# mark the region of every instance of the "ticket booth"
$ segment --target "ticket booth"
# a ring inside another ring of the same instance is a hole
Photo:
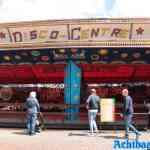
[[[38,97],[40,104],[41,110],[44,116],[45,122],[49,127],[57,127],[69,125],[75,127],[88,124],[88,118],[85,103],[91,88],[95,88],[97,90],[97,94],[102,98],[115,98],[115,115],[114,117],[116,122],[122,122],[119,114],[122,110],[122,102],[121,91],[124,87],[128,87],[131,95],[134,101],[135,116],[134,119],[137,124],[146,124],[147,120],[146,118],[147,112],[143,102],[150,97],[150,58],[149,25],[150,19],[99,19],[85,20],[80,20],[61,20],[26,22],[2,24],[0,26],[0,125],[20,126],[25,124],[26,118],[24,104],[29,92],[33,90],[37,92]]]

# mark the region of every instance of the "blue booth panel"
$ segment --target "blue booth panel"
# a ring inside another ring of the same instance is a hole
[[[65,88],[64,93],[65,91],[64,96],[65,104],[68,104],[68,108],[66,108],[65,112],[69,113],[68,114],[66,117],[66,120],[75,121],[73,120],[78,120],[79,116],[79,109],[78,105],[80,104],[80,95],[81,79],[81,70],[73,61],[69,61],[68,64],[65,69],[65,73],[66,75],[64,79]]]

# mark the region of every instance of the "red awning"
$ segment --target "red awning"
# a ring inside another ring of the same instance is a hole
[[[31,65],[25,64],[23,65],[1,65],[0,68],[0,83],[2,84],[15,83],[44,83],[62,83],[64,79],[65,74],[64,71],[65,65],[63,64],[43,64]],[[81,64],[83,65],[78,65],[82,68],[83,76],[84,81],[88,83],[105,82],[123,82],[142,81],[150,81],[150,65],[110,65],[94,64],[88,65],[90,64]]]

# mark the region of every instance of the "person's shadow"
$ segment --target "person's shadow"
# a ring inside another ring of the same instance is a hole
[[[86,132],[82,131],[84,132],[80,132],[74,133],[76,132],[71,132],[67,135],[70,136],[92,136],[90,133],[91,132],[84,131]],[[95,133],[94,132],[93,136],[101,137],[103,137],[99,135],[106,133],[103,131],[99,131],[101,132]],[[105,138],[106,138],[106,137],[105,136]],[[109,138],[109,137],[108,136],[108,138]]]
[[[111,135],[104,135],[102,136],[98,136],[106,139],[127,139],[123,136]],[[127,138],[130,140],[134,140],[134,138]]]
[[[17,131],[13,132],[13,134],[22,135],[29,135],[24,131]]]
[[[69,136],[88,136],[88,133],[72,133],[72,132],[67,135]]]
[[[122,136],[110,135],[105,135],[101,136],[102,135],[98,136],[106,139],[124,139],[126,138]]]

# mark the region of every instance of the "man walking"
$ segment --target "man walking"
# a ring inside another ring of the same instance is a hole
[[[125,124],[125,129],[126,127],[125,134],[125,138],[128,138],[129,134],[129,128],[131,128],[136,135],[136,139],[138,139],[138,137],[140,134],[138,130],[132,125],[132,119],[134,110],[133,109],[133,101],[131,97],[130,95],[129,97],[129,93],[127,89],[123,89],[122,92],[124,103],[123,108],[123,112]]]

